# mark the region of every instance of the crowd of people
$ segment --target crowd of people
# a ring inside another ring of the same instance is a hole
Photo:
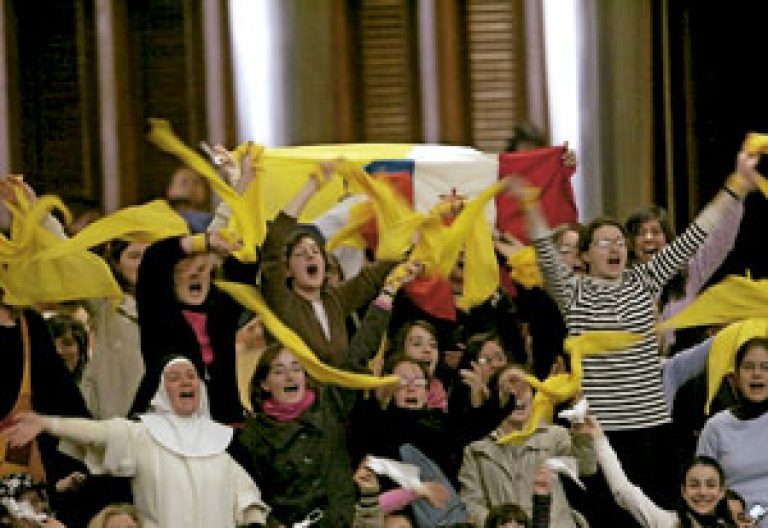
[[[601,216],[584,225],[549,226],[535,196],[520,177],[503,179],[499,189],[520,204],[541,280],[536,284],[516,282],[512,268],[524,246],[509,233],[487,230],[501,274],[510,275],[483,303],[457,310],[455,320],[441,319],[421,308],[409,291],[431,271],[415,248],[396,259],[377,259],[369,247],[367,264],[350,277],[316,225],[298,222],[308,203],[338,171],[336,162],[320,163],[286,206],[269,222],[256,259],[238,258],[245,242],[225,228],[232,211],[225,203],[212,213],[206,181],[186,166],[172,177],[167,199],[189,227],[173,236],[116,237],[90,250],[104,262],[121,295],[24,304],[5,272],[28,258],[24,222],[59,240],[78,235],[51,215],[29,214],[41,200],[21,176],[0,178],[2,244],[0,255],[0,526],[125,528],[242,526],[358,528],[461,527],[768,527],[768,457],[761,448],[768,417],[768,325],[755,324],[728,346],[712,347],[720,327],[657,331],[657,324],[684,310],[701,292],[734,245],[747,195],[759,188],[759,153],[744,147],[721,190],[680,235],[675,236],[661,207],[645,207],[625,221]],[[702,400],[684,388],[703,380],[712,348],[731,357],[732,373],[720,386],[708,417]],[[254,174],[249,161],[217,147],[213,164],[241,195]],[[446,281],[458,298],[470,276],[461,253]],[[446,226],[457,220],[467,203],[454,196],[439,218]],[[627,340],[620,345],[595,345],[590,339],[605,333]],[[574,353],[576,339],[593,343],[590,353]],[[697,410],[678,421],[675,407]]]

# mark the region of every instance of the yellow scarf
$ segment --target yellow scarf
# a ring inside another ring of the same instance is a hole
[[[106,263],[96,255],[86,250],[80,250],[43,261],[37,261],[36,255],[62,242],[58,237],[44,229],[40,224],[53,208],[60,211],[69,219],[71,215],[59,198],[51,196],[42,196],[31,206],[20,190],[16,190],[17,206],[7,204],[13,216],[10,238],[0,235],[0,285],[3,290],[2,303],[14,306],[29,306],[42,303],[67,301],[91,298],[111,298],[118,302],[122,296],[122,292]]]
[[[510,276],[513,280],[527,289],[539,286],[543,286],[544,281],[543,276],[537,262],[535,250],[532,246],[526,246],[514,254],[506,261],[510,269]]]
[[[721,282],[712,286],[703,292],[690,304],[674,316],[659,325],[659,329],[663,331],[699,326],[725,324],[747,318],[758,318],[768,316],[768,280],[753,280],[739,276],[728,276]]]
[[[530,375],[525,375],[524,379],[536,392],[531,405],[530,415],[526,423],[521,430],[510,433],[496,440],[500,444],[512,442],[518,444],[523,442],[532,435],[543,421],[551,423],[555,405],[566,401],[572,398],[580,391],[583,378],[583,371],[582,360],[584,356],[610,352],[625,349],[640,340],[641,336],[632,332],[618,331],[596,331],[584,333],[578,336],[570,337],[565,340],[564,348],[571,358],[571,372],[551,376],[542,381]]]
[[[53,259],[64,255],[94,247],[110,240],[119,239],[131,242],[142,242],[151,243],[158,240],[174,236],[186,235],[190,232],[184,219],[163,200],[155,200],[145,204],[121,209],[88,225],[72,238],[62,240],[36,255],[37,260]]]
[[[266,233],[266,218],[263,214],[264,209],[259,172],[243,196],[238,195],[232,188],[219,177],[214,169],[204,158],[188,147],[174,134],[168,121],[159,119],[149,119],[151,128],[148,136],[149,140],[162,150],[176,156],[188,166],[198,172],[209,184],[212,188],[233,211],[226,230],[242,241],[243,247],[232,255],[244,262],[253,262],[257,260],[256,247],[263,243]],[[245,146],[238,149],[238,156],[242,156]],[[257,155],[264,150],[256,149]],[[254,164],[258,165],[258,160],[254,160]]]
[[[331,367],[321,362],[296,333],[282,323],[276,315],[267,306],[260,293],[255,287],[244,284],[224,281],[215,281],[216,286],[231,296],[238,302],[259,315],[265,327],[281,344],[294,353],[309,375],[320,382],[333,384],[354,389],[370,389],[393,384],[398,382],[398,377],[393,375],[381,377],[354,373]]]

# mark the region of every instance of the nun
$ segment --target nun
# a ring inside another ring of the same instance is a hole
[[[143,526],[149,528],[184,526],[189,528],[228,527],[265,523],[269,509],[262,500],[260,491],[247,474],[225,451],[233,436],[232,428],[213,421],[210,417],[206,390],[194,365],[189,359],[177,357],[169,361],[163,369],[159,388],[151,401],[150,412],[140,415],[138,423],[118,417],[103,421],[40,415],[32,412],[17,414],[7,432],[11,445],[23,445],[44,431],[63,440],[62,448],[76,448],[91,472],[95,474],[107,473],[131,478],[135,504],[139,512]]]

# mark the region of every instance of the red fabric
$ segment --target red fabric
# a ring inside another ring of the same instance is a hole
[[[196,336],[200,349],[203,362],[206,366],[210,366],[214,359],[214,353],[207,330],[207,314],[188,310],[182,310],[185,319],[192,328]]]
[[[267,415],[281,422],[294,420],[315,402],[315,393],[310,389],[305,389],[303,399],[297,402],[291,403],[281,402],[273,398],[266,400],[262,406],[263,412]]]
[[[413,194],[412,173],[405,171],[403,172],[397,172],[387,173],[381,172],[373,174],[375,177],[388,180],[393,186],[396,192],[407,200],[409,204],[413,205]],[[367,245],[375,251],[378,243],[378,233],[375,220],[371,220],[362,230],[361,234]]]
[[[448,281],[438,277],[424,278],[417,279],[405,285],[404,290],[414,303],[427,313],[435,317],[451,321],[456,321],[456,310],[451,289],[451,285]]]
[[[578,221],[578,213],[570,180],[576,167],[565,167],[562,162],[562,157],[566,150],[565,146],[557,146],[521,152],[503,153],[499,155],[499,178],[512,174],[522,176],[541,191],[539,198],[546,219],[551,226]],[[497,218],[496,225],[504,232],[510,233],[525,243],[529,241],[524,220],[523,212],[515,199],[499,194],[496,198]]]

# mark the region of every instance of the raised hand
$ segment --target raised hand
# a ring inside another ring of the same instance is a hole
[[[533,481],[533,491],[535,495],[550,495],[552,490],[553,476],[552,472],[544,462],[538,469]]]

